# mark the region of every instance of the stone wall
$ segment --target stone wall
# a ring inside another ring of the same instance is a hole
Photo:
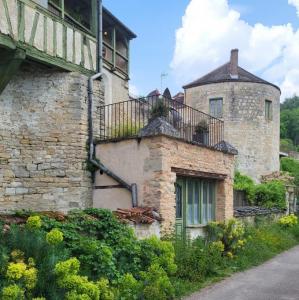
[[[115,143],[97,144],[97,158],[111,170],[115,172],[130,184],[136,183],[138,188],[138,197],[139,205],[157,208],[163,219],[162,226],[162,231],[168,230],[174,227],[175,220],[175,184],[177,175],[172,168],[179,168],[226,175],[225,180],[218,181],[217,187],[216,220],[230,219],[233,215],[233,186],[232,181],[234,170],[234,156],[229,154],[214,150],[189,144],[180,140],[164,136],[157,136],[153,137],[143,138],[140,142],[136,139],[128,139]],[[94,196],[94,202],[97,207],[121,208],[130,205],[130,194],[127,190],[119,188],[115,189],[106,189],[96,190]],[[107,183],[106,175],[97,174],[96,185],[104,187]],[[113,198],[111,198],[111,190],[115,193]]]
[[[259,181],[261,175],[265,175],[279,170],[279,147],[280,125],[280,94],[279,90],[269,85],[254,83],[239,83],[228,82],[224,83],[210,84],[186,89],[186,104],[204,112],[209,113],[209,100],[213,98],[223,98],[223,112],[224,128],[225,134],[224,139],[238,149],[239,153],[236,165],[237,169]],[[273,104],[273,119],[269,121],[265,119],[265,100],[270,100]]]
[[[83,208],[92,205],[92,190],[90,174],[86,169],[88,129],[87,109],[88,105],[87,96],[87,77],[76,73],[68,73],[33,64],[23,66],[17,75],[13,78],[0,97],[0,211],[9,211],[18,209],[45,210],[57,210],[66,211],[72,208]],[[103,94],[100,88],[100,84],[95,83],[95,107],[102,105]],[[99,116],[95,115],[95,127],[99,128]]]

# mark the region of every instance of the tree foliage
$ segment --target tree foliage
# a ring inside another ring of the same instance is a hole
[[[284,103],[281,104],[281,123],[280,127],[281,131],[281,139],[286,139],[291,140],[294,145],[299,147],[299,98],[298,96],[294,96],[294,97],[286,99]],[[298,151],[298,147],[297,148]]]

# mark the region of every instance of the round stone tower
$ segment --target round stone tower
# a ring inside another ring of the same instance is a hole
[[[238,49],[231,50],[231,58],[229,62],[197,80],[184,86],[186,104],[220,119],[224,120],[224,140],[233,145],[239,152],[236,163],[236,169],[242,173],[250,176],[259,182],[261,175],[266,175],[279,170],[279,151],[280,129],[280,97],[281,93],[278,87],[252,74],[238,66]]]

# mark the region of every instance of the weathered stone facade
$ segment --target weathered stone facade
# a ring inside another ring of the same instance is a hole
[[[186,96],[186,104],[204,112],[209,113],[209,99],[222,98],[223,100],[224,139],[233,145],[239,152],[237,159],[236,167],[239,171],[252,177],[256,180],[260,180],[260,176],[268,174],[279,170],[279,147],[280,125],[280,91],[275,87],[269,84],[246,82],[232,82],[212,83],[188,88],[185,90]],[[268,121],[265,117],[265,100],[272,100],[272,119]]]
[[[86,169],[88,130],[88,120],[87,77],[79,74],[60,71],[31,63],[22,67],[0,96],[0,211],[9,211],[18,209],[45,210],[55,210],[66,211],[72,208],[83,208],[92,205],[92,181],[89,173]],[[103,102],[103,95],[101,85],[97,82],[95,86],[95,132],[99,132],[99,123],[98,108]]]
[[[193,145],[177,139],[160,135],[161,136],[148,137],[141,139],[128,139],[115,143],[97,144],[97,156],[105,166],[116,173],[130,184],[136,183],[138,187],[138,197],[139,205],[153,207],[157,208],[163,219],[162,226],[162,231],[173,229],[174,224],[176,219],[175,214],[175,184],[177,176],[173,168],[180,168],[186,170],[192,170],[225,175],[225,179],[219,180],[217,184],[216,209],[216,220],[230,219],[233,215],[233,189],[234,155],[229,154],[203,147]],[[131,207],[130,193],[119,186],[118,188],[104,189],[95,190],[94,195],[94,205],[97,207],[107,207],[113,209]],[[98,173],[96,181],[96,186],[118,185],[106,176]]]

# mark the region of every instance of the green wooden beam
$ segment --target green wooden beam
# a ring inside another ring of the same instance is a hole
[[[20,49],[16,49],[15,51],[9,51],[11,52],[5,51],[0,57],[0,94],[1,94],[13,76],[15,75],[24,59],[26,58],[26,53],[24,50]]]

